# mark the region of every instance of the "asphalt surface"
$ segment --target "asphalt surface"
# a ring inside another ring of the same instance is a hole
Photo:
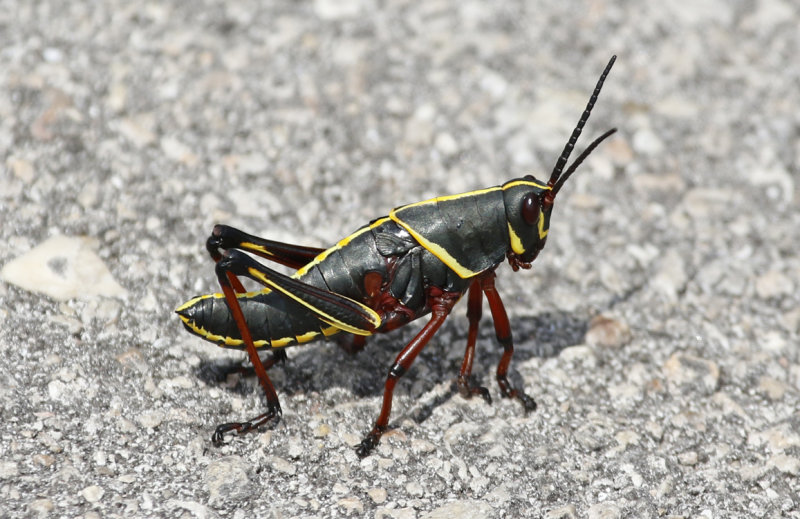
[[[319,0],[312,2],[0,2],[0,269],[0,517],[549,517],[800,517],[800,296],[798,178],[800,159],[800,8],[791,1],[693,2],[388,2]],[[289,349],[287,364],[270,370],[284,409],[283,420],[272,430],[228,439],[219,449],[209,442],[214,425],[262,413],[265,402],[255,379],[222,375],[225,366],[246,360],[186,333],[172,310],[192,296],[219,290],[203,242],[218,221],[273,239],[325,247],[398,205],[503,183],[529,173],[546,179],[611,54],[619,56],[577,149],[610,127],[620,128],[570,179],[556,201],[547,246],[529,272],[498,268],[498,286],[508,309],[516,344],[511,380],[538,401],[538,410],[525,416],[519,403],[501,399],[493,375],[500,353],[489,318],[482,320],[473,375],[492,392],[493,404],[461,398],[454,388],[468,329],[463,301],[397,387],[390,430],[371,457],[360,460],[353,450],[377,417],[387,368],[422,322],[370,340],[365,351],[353,357],[329,342]]]

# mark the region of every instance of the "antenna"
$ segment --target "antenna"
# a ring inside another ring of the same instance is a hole
[[[616,132],[618,128],[612,128],[593,141],[578,157],[570,166],[564,174],[558,180],[549,193],[552,193],[551,199],[554,198],[557,193],[569,177],[602,141]]]
[[[616,131],[616,129],[611,130],[596,140],[584,151],[567,171],[563,178],[559,181],[563,170],[588,119],[602,88],[604,82],[616,59],[615,54],[608,63],[599,79],[586,107],[554,167],[548,185],[553,189],[546,195],[545,202],[551,204],[556,192],[566,179],[600,142]]]

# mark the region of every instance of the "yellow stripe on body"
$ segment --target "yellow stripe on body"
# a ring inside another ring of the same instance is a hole
[[[332,253],[341,249],[348,244],[354,239],[364,233],[378,227],[390,219],[387,216],[376,220],[369,225],[361,228],[342,239],[333,246],[327,249],[321,253],[310,262],[299,269],[290,277],[297,279],[307,273],[312,268],[320,263]]]
[[[511,247],[513,252],[519,255],[523,254],[525,251],[524,247],[519,237],[516,233],[512,227],[510,223],[507,223],[510,242]]]
[[[307,302],[290,291],[270,279],[254,268],[250,268],[248,271],[250,275],[267,285],[289,297],[309,309],[321,320],[344,331],[358,335],[371,335],[372,331],[355,327],[341,321],[323,311],[319,308]],[[368,307],[349,298],[345,298],[361,308],[368,315],[368,319],[376,329],[381,325],[381,318],[375,311]]]
[[[475,190],[458,194],[441,196],[422,201],[409,204],[397,208],[390,213],[390,217],[396,212],[407,208],[414,207],[446,201],[456,200],[469,197],[477,196],[495,191],[504,190],[518,186],[530,186],[545,190],[551,190],[550,186],[538,182],[526,180],[516,180],[507,183],[502,186],[497,186]],[[396,221],[393,217],[392,219]]]
[[[319,336],[319,332],[313,331],[312,331],[299,335],[295,337],[298,343],[300,344],[312,341],[318,334]]]
[[[538,224],[538,229],[539,237],[540,239],[544,239],[548,234],[549,232],[549,228],[548,230],[544,230],[544,215],[540,213]]]
[[[546,184],[543,184],[538,182],[520,179],[506,183],[502,187],[503,190],[518,186],[529,186],[536,187],[543,190],[551,190],[552,188]]]
[[[389,217],[396,221],[398,221],[391,216],[398,211],[401,211],[405,209],[424,205],[433,204],[442,201],[458,200],[459,199],[483,194],[503,189],[498,186],[492,187],[468,192],[452,195],[448,195],[437,197],[422,201],[405,205],[391,211]]]
[[[209,295],[204,295],[193,298],[175,309],[175,312],[180,312],[192,306],[197,302],[203,299],[209,298],[217,296],[222,296],[222,294],[207,294]]]
[[[196,324],[180,314],[179,318],[196,334],[208,340],[225,346],[232,347],[244,346],[244,341],[241,339],[215,334]],[[268,346],[272,348],[276,348],[283,347],[294,342],[302,343],[311,341],[319,332],[312,331],[295,337],[287,337],[270,340],[266,339],[254,340],[254,346],[257,348]],[[221,293],[216,293],[199,296],[194,298],[180,306],[176,310],[176,313],[191,306],[201,300],[210,298],[223,299],[226,297]],[[236,293],[237,299],[251,297],[271,292],[271,289],[265,288],[264,290],[256,292]]]
[[[274,253],[270,251],[264,247],[250,242],[243,242],[239,244],[239,247],[252,251],[259,252],[270,256],[274,256]]]
[[[521,241],[521,240],[512,227],[510,223],[508,223],[508,233],[512,250],[515,254],[522,254],[526,251]],[[537,225],[539,238],[544,240],[550,231],[544,229],[544,215],[540,215]]]
[[[330,326],[322,329],[322,332],[325,337],[329,337],[338,333],[342,330],[334,326]]]
[[[441,246],[428,240],[397,216],[397,209],[390,212],[390,218],[405,229],[416,240],[427,250],[435,256],[447,266],[457,273],[463,279],[467,279],[480,273],[475,272],[462,265]],[[438,200],[434,199],[430,202]]]
[[[212,342],[224,344],[224,346],[232,347],[245,345],[244,344],[243,340],[225,336],[214,334],[197,325],[192,321],[181,315],[178,316],[184,323],[188,327],[196,334]],[[265,346],[269,344],[269,340],[259,340],[254,342],[254,346],[257,348]]]
[[[451,201],[481,195],[492,192],[502,190],[500,186],[487,188],[454,195],[448,195],[434,198],[423,201],[410,204],[392,210],[389,214],[389,218],[405,229],[416,240],[427,250],[455,272],[463,279],[467,279],[480,273],[471,270],[463,265],[457,260],[442,246],[425,238],[406,222],[402,218],[398,213],[402,213],[406,209],[428,205],[432,205],[442,202]]]

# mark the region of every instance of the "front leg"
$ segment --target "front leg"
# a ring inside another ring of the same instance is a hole
[[[497,338],[504,349],[503,354],[497,368],[496,376],[502,396],[508,398],[515,398],[521,402],[526,412],[535,410],[537,406],[533,398],[529,397],[520,389],[513,388],[507,378],[508,370],[514,351],[512,334],[508,317],[506,311],[495,286],[495,274],[492,272],[481,279],[481,287],[489,303]]]

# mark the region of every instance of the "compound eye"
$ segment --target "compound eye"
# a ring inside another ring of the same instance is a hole
[[[523,198],[521,212],[525,222],[530,225],[535,225],[538,221],[540,213],[540,205],[538,197],[533,194],[528,194]]]

